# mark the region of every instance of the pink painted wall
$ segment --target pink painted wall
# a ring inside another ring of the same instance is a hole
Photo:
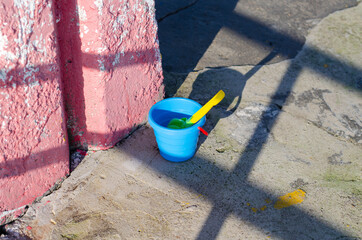
[[[0,226],[23,212],[24,207],[46,191],[59,179],[69,173],[68,129],[70,146],[93,149],[106,149],[112,146],[131,131],[135,126],[145,121],[149,108],[163,96],[161,62],[157,37],[157,27],[153,0],[56,0],[3,0],[0,6],[0,187]]]
[[[111,147],[127,134],[137,125],[146,120],[148,110],[160,97],[160,90],[162,83],[162,70],[157,35],[157,24],[155,20],[154,0],[97,0],[93,1],[83,0],[59,0],[57,4],[57,21],[58,35],[61,52],[61,64],[65,89],[65,100],[68,116],[67,126],[70,133],[70,141],[72,146],[93,149],[106,149]]]
[[[36,3],[32,0],[3,0],[0,6],[0,138],[0,225],[22,212],[23,206],[30,203],[37,197],[41,195],[46,191],[59,179],[65,176],[69,172],[68,148],[63,103],[61,91],[61,83],[58,53],[54,24],[52,5],[50,1],[40,1]]]

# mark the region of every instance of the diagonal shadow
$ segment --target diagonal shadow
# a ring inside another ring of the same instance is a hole
[[[252,17],[241,14],[234,11],[238,0],[226,1],[213,1],[205,2],[200,0],[195,4],[174,16],[172,21],[163,20],[159,25],[160,50],[163,56],[162,61],[165,70],[171,72],[189,72],[194,70],[200,60],[204,55],[219,31],[224,27],[231,30],[233,34],[239,35],[244,39],[254,42],[262,48],[267,49],[267,52],[274,51],[279,55],[288,58],[295,57],[297,53],[301,50],[304,44],[304,40],[291,36],[284,32],[272,28],[265,23]],[[361,73],[361,69],[357,66],[353,66],[333,56],[312,47],[305,46],[305,53],[314,58],[315,62],[308,63],[304,66],[320,74],[327,75],[339,83],[358,90],[362,91],[362,77],[352,80],[346,79],[346,73]],[[337,72],[332,72],[329,70],[338,66],[343,68],[345,73]],[[214,10],[216,8],[222,9],[223,15],[215,15]],[[177,90],[185,79],[175,82],[169,82],[176,85]],[[167,31],[167,29],[178,29],[177,33]],[[326,69],[323,64],[328,64],[330,68]],[[162,0],[157,0],[156,5],[158,1],[164,4]],[[178,41],[170,41],[170,39],[175,39]],[[190,55],[194,56],[191,58],[187,57]],[[166,86],[168,80],[166,77]]]
[[[244,23],[247,27],[239,29],[235,28],[235,25],[226,23],[214,27],[212,35],[216,36],[217,31],[224,25],[240,35],[246,36],[261,45],[265,45],[264,39],[273,36],[278,39],[275,51],[282,55],[289,55],[289,49],[282,47],[286,43],[290,43],[299,49],[304,44],[298,40],[270,28],[260,22],[240,14],[233,13],[233,17],[239,21]],[[216,190],[214,186],[209,187],[214,191],[202,191],[199,187],[200,182],[196,185],[185,183],[183,179],[176,179],[177,182],[184,184],[199,193],[203,194],[209,199],[213,201],[214,206],[209,216],[199,234],[197,239],[214,239],[218,236],[219,232],[227,217],[231,213],[235,213],[241,218],[246,221],[250,221],[250,217],[245,215],[243,211],[238,211],[232,205],[225,203],[224,199],[218,199],[215,195]],[[226,176],[221,177],[220,179],[230,178],[234,175],[238,175],[240,181],[245,184],[248,175],[268,138],[269,134],[262,135],[260,134],[264,129],[266,124],[272,130],[280,111],[272,119],[268,113],[264,111],[258,125],[248,143],[245,152],[252,151],[254,154],[245,154],[241,155],[235,169]],[[343,62],[336,58],[311,47],[306,47],[305,52],[310,55],[319,56],[320,63],[318,68],[316,62],[303,66],[311,68],[319,74],[326,74],[334,80],[340,83],[354,88],[358,90],[362,90],[361,77],[348,82],[337,73],[331,73],[322,68],[323,63],[340,66],[348,73],[356,73],[361,75],[361,70],[357,67],[352,66]],[[293,206],[291,211],[297,212],[297,216],[309,220],[305,222],[300,222],[298,218],[288,222],[288,225],[300,226],[304,223],[314,223],[314,225],[304,226],[294,236],[293,231],[279,232],[273,234],[284,239],[297,239],[302,231],[308,229],[323,229],[327,235],[340,237],[345,235],[345,234],[329,225],[315,220],[310,215]],[[267,109],[273,107],[277,102],[279,107],[283,107],[291,91],[296,80],[302,69],[299,65],[292,63],[285,74],[272,98],[271,102]],[[200,54],[197,52],[198,57],[196,62],[189,62],[187,66],[193,69],[211,42],[202,49]],[[256,195],[266,195],[265,191],[254,186],[247,185],[246,187],[257,191]],[[236,2],[230,1],[224,4],[232,10]],[[202,170],[208,164],[206,160],[199,164]],[[257,227],[259,223],[258,220],[251,221]],[[198,171],[198,174],[207,178],[207,174],[203,174]],[[251,29],[259,29],[258,33],[249,30]],[[176,55],[185,54],[176,51]],[[197,31],[192,37],[199,34]],[[182,46],[180,49],[189,49]],[[261,31],[264,36],[260,36]],[[194,157],[193,161],[197,160]],[[213,168],[209,165],[208,168]]]
[[[151,128],[143,128],[130,139],[123,144],[117,146],[118,151],[131,156],[141,162],[153,171],[166,177],[206,200],[213,205],[208,217],[198,235],[197,239],[216,239],[225,221],[230,214],[234,215],[245,223],[251,224],[263,232],[268,232],[274,237],[282,239],[336,239],[340,237],[348,236],[348,233],[338,229],[331,224],[320,220],[298,206],[292,206],[288,208],[280,210],[275,210],[272,206],[268,205],[268,210],[263,212],[253,213],[246,203],[260,200],[271,199],[273,203],[278,197],[272,190],[259,187],[247,181],[248,172],[252,165],[252,161],[257,158],[260,152],[261,146],[250,146],[250,150],[241,156],[239,162],[240,166],[232,171],[226,170],[217,166],[207,159],[196,155],[192,160],[182,163],[172,163],[164,160],[158,155],[152,159],[149,158],[145,159],[142,152],[150,152],[154,151],[155,141],[150,141],[149,137],[153,134]],[[256,136],[252,136],[254,141],[266,141],[267,137],[260,139]]]
[[[334,56],[326,53],[314,47],[308,46],[304,46],[304,54],[310,58],[315,58],[314,61],[303,62],[303,66],[312,70],[319,74],[326,75],[331,78],[335,81],[341,84],[351,87],[360,91],[362,91],[362,82],[361,70],[358,66],[354,66],[341,60]],[[248,36],[252,41],[256,42],[261,45],[267,45],[263,39],[265,39],[256,34],[250,33],[246,29],[250,29],[257,28],[268,36],[276,36],[276,38],[281,40],[281,42],[285,42],[292,43],[298,50],[304,43],[294,38],[273,29],[261,22],[246,16],[239,14],[234,13],[238,20],[243,22],[250,27],[244,29],[236,28],[232,24],[228,24],[225,26],[233,30],[238,34],[242,36]],[[341,77],[341,73],[337,72],[332,72],[324,67],[324,64],[328,64],[331,70],[337,66],[344,69],[345,73],[356,73],[360,75],[360,77],[354,80],[349,80]],[[286,56],[290,53],[285,49],[283,44],[274,47],[273,50],[282,55]]]
[[[208,120],[203,127],[207,132],[211,132],[222,118],[226,118],[233,114],[240,105],[242,98],[242,94],[247,81],[265,64],[273,59],[278,54],[274,51],[271,51],[268,55],[255,66],[246,73],[242,74],[238,71],[227,68],[217,71],[221,75],[221,80],[215,76],[215,72],[208,70],[199,74],[193,83],[191,92],[188,98],[193,99],[203,105],[217,93],[221,88],[225,93],[225,98],[206,115]],[[206,136],[202,135],[199,140],[199,147],[206,140]],[[229,76],[227,79],[223,76]]]
[[[251,155],[242,154],[240,158],[234,169],[229,175],[236,174],[240,177],[240,180],[245,181],[259,155],[264,146],[268,139],[269,134],[259,134],[264,131],[266,125],[270,129],[269,132],[271,131],[281,111],[278,111],[273,118],[270,117],[270,113],[268,111],[264,111],[258,124],[256,128],[245,149],[246,152],[251,151],[255,153]],[[272,101],[269,105],[266,109],[271,109],[275,104],[273,101],[277,99],[279,104],[282,106],[284,105],[299,74],[301,70],[301,67],[292,63],[288,68],[280,83],[278,88],[272,97]],[[203,229],[200,231],[198,239],[204,239],[206,233],[211,234],[210,239],[215,239],[219,232],[222,226],[225,219],[221,218],[216,220],[219,224],[211,228],[208,226],[208,222],[212,222],[215,217],[210,214],[208,219],[204,225]],[[258,193],[263,195],[263,193],[260,189]],[[290,90],[285,93],[285,89]],[[294,76],[290,77],[291,73]],[[334,229],[330,229],[331,232]],[[284,239],[290,239],[289,237]]]
[[[17,87],[22,85],[31,86],[36,80],[40,80],[42,82],[51,81],[55,80],[44,77],[43,73],[58,67],[58,63],[54,63],[50,64],[42,64],[34,65],[27,67],[18,67],[10,69],[6,74],[7,77],[12,80],[6,81],[0,81],[0,88],[8,88],[13,87],[15,83]],[[82,57],[87,60],[82,64],[82,67],[90,68],[99,70],[99,63],[98,61],[100,58],[105,60],[104,71],[108,72],[114,69],[132,65],[137,65],[145,63],[154,63],[156,60],[149,58],[143,58],[138,61],[138,59],[116,62],[118,63],[113,65],[116,59],[119,59],[119,54],[104,54],[86,53],[82,53]],[[125,52],[122,57],[126,55],[125,59],[129,59],[133,56],[140,55],[144,55],[148,56],[154,53],[156,49],[142,49]],[[25,73],[31,71],[34,73],[30,76],[25,76]]]

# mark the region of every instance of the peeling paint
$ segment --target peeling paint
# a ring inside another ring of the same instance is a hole
[[[162,72],[157,39],[157,25],[153,3],[134,0],[107,1],[95,0],[93,6],[84,7],[86,18],[81,17],[81,7],[61,6],[63,16],[78,12],[80,22],[68,20],[79,32],[74,38],[80,39],[78,44],[75,40],[73,46],[64,46],[73,50],[63,52],[64,70],[65,74],[64,79],[70,79],[65,82],[65,86],[73,86],[65,95],[67,96],[66,103],[69,109],[67,123],[69,130],[73,136],[71,141],[73,145],[99,149],[108,148],[112,146],[136,125],[145,120],[148,109],[159,95],[160,88],[162,81]],[[60,37],[64,39],[70,39],[67,23],[59,24],[61,30]],[[79,6],[86,6],[87,2],[83,0],[78,0]],[[139,98],[133,97],[140,94],[139,88],[145,89]],[[82,93],[80,99],[75,97]],[[73,63],[66,62],[71,58]],[[79,90],[73,87],[79,85]],[[81,60],[82,66],[77,65]]]
[[[120,52],[116,54],[115,57],[115,58],[112,64],[113,66],[117,65],[120,61],[120,55],[121,53]]]
[[[86,35],[89,31],[89,28],[85,25],[83,26],[84,30],[84,32]]]
[[[78,4],[77,9],[77,13],[79,17],[79,20],[82,21],[87,21],[87,15],[85,10],[83,6],[79,6]]]
[[[8,47],[8,41],[7,36],[2,35],[1,31],[0,34],[0,54],[1,54],[0,56],[3,56],[5,51],[5,49],[9,48]]]
[[[102,15],[103,5],[103,0],[95,0],[94,3],[96,6],[98,10],[98,14],[101,15]]]
[[[60,78],[57,54],[57,43],[54,39],[54,27],[51,1],[14,0],[12,8],[0,9],[0,127],[0,151],[5,157],[0,159],[0,167],[11,163],[11,168],[5,168],[0,173],[0,219],[2,223],[4,210],[17,208],[30,203],[38,196],[43,194],[55,181],[67,174],[68,168],[68,151],[66,143],[53,136],[52,132],[62,131],[66,133],[64,123],[61,123],[61,105]],[[46,170],[43,165],[55,165],[54,170]],[[26,186],[27,191],[21,191],[21,186]],[[6,216],[12,212],[5,212]]]
[[[105,68],[104,61],[99,59],[97,60],[99,65],[99,70],[103,72],[104,70],[105,72]]]

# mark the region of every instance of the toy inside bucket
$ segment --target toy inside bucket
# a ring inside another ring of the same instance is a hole
[[[195,154],[200,131],[198,128],[204,125],[206,118],[204,117],[192,126],[184,129],[173,129],[167,128],[168,123],[175,118],[188,118],[198,111],[202,106],[198,103],[192,100],[184,98],[169,98],[156,103],[149,111],[148,119],[150,124],[153,129],[161,156],[167,160],[174,162],[181,162],[190,159]]]

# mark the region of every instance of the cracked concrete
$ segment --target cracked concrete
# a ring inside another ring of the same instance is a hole
[[[156,1],[157,6],[156,6],[158,14],[157,19],[158,24],[166,18],[176,14],[191,7],[196,4],[199,0],[176,1],[167,1],[159,0],[161,1]]]
[[[187,73],[165,72],[166,95],[171,96],[188,97],[203,104],[221,88],[226,94],[225,99],[208,113],[205,127],[210,136],[200,136],[198,152],[191,160],[183,163],[172,163],[162,159],[158,152],[152,129],[146,124],[114,148],[89,154],[63,183],[60,188],[32,205],[22,219],[7,227],[35,239],[345,239],[361,239],[362,199],[361,177],[362,161],[361,139],[362,79],[361,50],[361,28],[362,4],[358,6],[335,13],[322,20],[311,32],[301,52],[293,59],[267,65],[236,66],[217,68],[205,68]],[[278,197],[302,188],[305,193],[304,202],[278,210],[274,205]]]

